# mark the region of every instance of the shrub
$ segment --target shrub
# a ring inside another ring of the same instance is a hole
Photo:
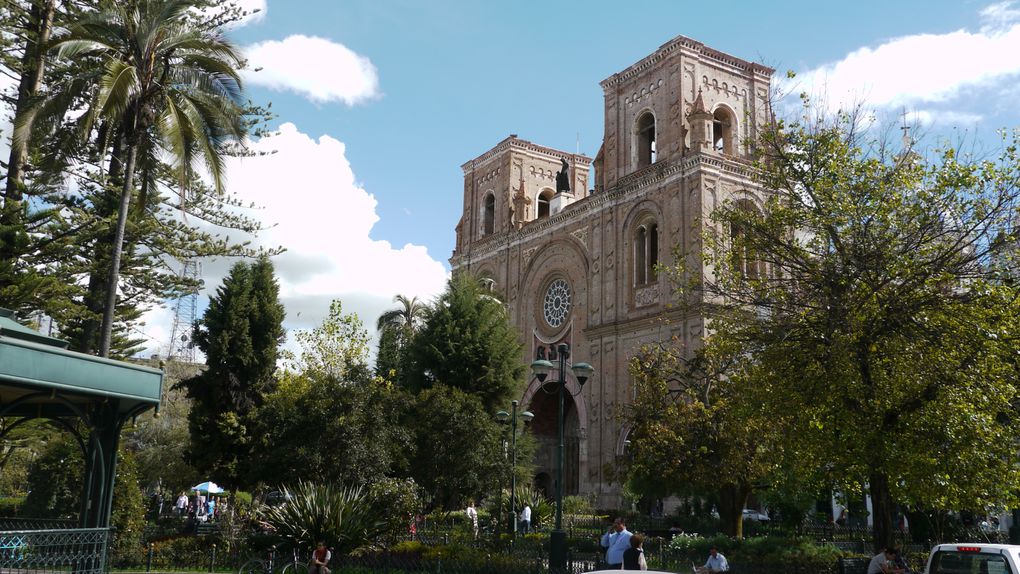
[[[764,565],[774,566],[780,569],[795,563],[802,569],[824,571],[830,568],[844,553],[832,544],[815,544],[811,539],[803,537],[786,537],[768,536],[747,538],[740,540],[722,536],[708,538],[686,535],[677,535],[664,547],[663,558],[683,563],[689,562],[700,563],[706,559],[712,546],[716,546],[721,553],[725,555],[730,563]]]
[[[568,496],[563,498],[563,512],[566,514],[589,515],[593,513],[593,506],[589,498],[582,496]]]
[[[342,555],[371,544],[387,529],[384,511],[374,504],[372,499],[365,490],[360,487],[314,483],[301,481],[292,489],[284,487],[283,491],[287,502],[277,507],[262,507],[259,512],[262,519],[274,529],[276,533],[300,548],[312,548],[321,539],[338,554]]]
[[[384,478],[370,485],[369,493],[374,505],[383,512],[382,518],[386,524],[386,536],[392,544],[397,538],[407,533],[409,521],[421,511],[422,507],[421,499],[422,489],[411,479]]]

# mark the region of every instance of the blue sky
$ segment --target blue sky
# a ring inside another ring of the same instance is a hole
[[[796,90],[824,88],[833,102],[850,90],[890,118],[904,109],[933,136],[963,133],[990,140],[996,128],[1020,126],[1020,3],[958,0],[822,2],[782,1],[512,2],[433,0],[240,0],[262,11],[229,33],[248,52],[254,72],[248,74],[248,92],[255,101],[272,104],[282,133],[255,144],[276,155],[242,161],[231,167],[229,189],[266,207],[256,215],[275,227],[255,241],[290,249],[276,260],[288,314],[288,328],[308,328],[320,320],[335,296],[370,325],[397,293],[430,297],[442,288],[461,210],[462,165],[511,133],[543,145],[595,155],[602,140],[602,93],[598,82],[647,55],[680,33],[739,57],[799,74]],[[209,262],[205,267],[209,291],[217,286],[228,262]],[[164,333],[165,314],[155,313],[146,328],[157,344]]]

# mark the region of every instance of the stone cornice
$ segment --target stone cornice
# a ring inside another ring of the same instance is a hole
[[[660,323],[663,328],[671,326],[682,327],[684,321],[702,317],[692,312],[685,312],[680,308],[674,306],[656,310],[653,312],[632,318],[607,322],[585,328],[583,332],[590,343],[594,338],[623,333],[634,332],[646,326],[651,322]]]
[[[469,173],[474,167],[511,148],[533,152],[558,158],[566,159],[573,165],[590,166],[592,159],[580,154],[574,154],[539,145],[519,138],[515,135],[510,135],[495,146],[474,159],[467,162],[461,166],[464,173]]]
[[[687,37],[680,35],[662,45],[653,53],[622,71],[611,76],[599,83],[605,91],[634,77],[675,52],[685,49],[722,65],[742,71],[748,71],[765,78],[770,78],[774,69],[739,58],[711,48],[702,43]]]
[[[472,243],[468,248],[468,252],[451,258],[451,267],[456,268],[463,259],[477,260],[486,258],[503,247],[508,247],[548,233],[551,228],[567,224],[580,218],[583,214],[593,212],[607,205],[621,200],[634,190],[650,187],[674,176],[686,174],[698,168],[711,168],[738,179],[751,179],[754,174],[753,164],[746,160],[711,152],[690,155],[671,162],[658,162],[620,179],[609,190],[585,197],[569,205],[561,211],[547,218],[525,222],[521,229],[490,235]]]

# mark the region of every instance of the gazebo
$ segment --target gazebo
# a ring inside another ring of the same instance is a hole
[[[0,308],[0,418],[4,424],[0,429],[0,439],[31,419],[45,419],[65,430],[75,437],[84,454],[85,466],[83,490],[78,524],[53,525],[16,519],[0,519],[0,570],[65,571],[69,569],[77,573],[104,572],[105,566],[120,433],[126,422],[149,409],[158,408],[162,391],[163,371],[125,362],[106,359],[67,350],[67,342],[40,333],[16,322],[11,311]]]

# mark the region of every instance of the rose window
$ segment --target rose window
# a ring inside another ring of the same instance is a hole
[[[549,286],[545,295],[543,305],[543,313],[545,320],[551,327],[556,328],[560,327],[565,321],[569,313],[571,304],[571,297],[569,285],[564,279],[556,279]]]

